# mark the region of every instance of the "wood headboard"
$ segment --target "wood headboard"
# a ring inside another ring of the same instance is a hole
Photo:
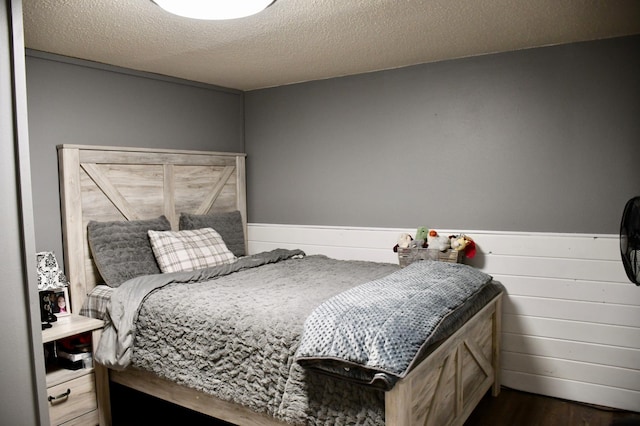
[[[198,151],[71,145],[57,146],[58,152],[65,271],[70,281],[71,312],[78,313],[86,296],[97,284],[103,282],[92,259],[87,238],[87,225],[90,220],[103,221],[149,219],[165,215],[176,230],[181,212],[201,214],[239,210],[242,214],[246,247],[246,205],[245,154]]]

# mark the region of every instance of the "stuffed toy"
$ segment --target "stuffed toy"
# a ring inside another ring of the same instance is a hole
[[[449,236],[451,249],[458,251],[459,251],[460,242],[458,240],[460,236],[456,235],[451,235]]]
[[[398,248],[408,248],[412,245],[413,239],[410,234],[406,233],[403,233],[399,236],[397,244],[393,247],[393,251],[396,252],[398,251]]]
[[[432,249],[436,249],[443,252],[450,248],[450,239],[445,236],[440,236],[436,230],[432,229],[429,232],[427,240],[428,247]]]
[[[470,259],[474,257],[476,253],[476,245],[472,238],[463,234],[455,237],[455,235],[450,237],[451,244],[451,248],[457,251],[463,251],[465,256]]]
[[[432,248],[436,248],[437,247],[438,235],[437,231],[434,229],[430,229],[427,236],[427,241],[428,245]]]
[[[427,240],[428,236],[428,229],[425,227],[420,227],[417,229],[416,236],[414,242],[415,246],[419,248],[427,248],[428,246]]]

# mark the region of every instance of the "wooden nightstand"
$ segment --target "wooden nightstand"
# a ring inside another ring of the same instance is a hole
[[[110,418],[105,418],[105,413],[110,413],[107,369],[98,364],[92,363],[92,359],[84,362],[86,367],[74,370],[62,367],[56,362],[51,362],[52,355],[47,358],[46,377],[48,402],[51,425],[110,425]],[[42,331],[42,337],[45,347],[56,352],[58,342],[62,339],[76,336],[89,332],[91,336],[91,350],[92,354],[100,337],[104,323],[103,321],[78,315],[73,314],[59,318],[51,327]],[[52,344],[57,345],[54,350]]]

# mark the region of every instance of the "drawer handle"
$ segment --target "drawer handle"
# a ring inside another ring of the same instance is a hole
[[[67,388],[67,391],[59,395],[55,396],[48,396],[48,400],[52,405],[57,403],[64,402],[63,400],[65,400],[70,396],[71,390]]]

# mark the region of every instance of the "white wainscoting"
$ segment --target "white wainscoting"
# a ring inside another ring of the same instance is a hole
[[[478,247],[477,257],[466,262],[490,274],[506,287],[503,315],[502,363],[501,382],[507,387],[565,399],[640,412],[640,289],[628,281],[620,259],[618,235],[602,235],[463,231],[474,238]],[[401,232],[415,233],[414,229],[401,229],[249,224],[248,229],[249,251],[253,253],[276,248],[300,248],[308,254],[321,254],[340,259],[356,259],[398,263],[392,248]],[[439,230],[445,235],[461,233],[455,230]]]

